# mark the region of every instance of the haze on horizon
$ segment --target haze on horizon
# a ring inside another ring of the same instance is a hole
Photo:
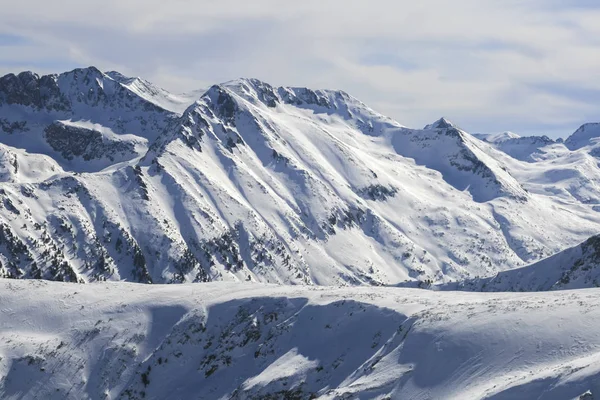
[[[600,3],[587,0],[532,0],[525,3],[514,0],[462,0],[451,3],[439,0],[365,2],[332,0],[325,2],[309,1],[290,3],[262,0],[246,3],[230,0],[218,2],[115,0],[84,3],[68,0],[56,2],[0,0],[0,74],[30,70],[40,73],[60,72],[92,64],[103,70],[117,70],[127,75],[143,77],[173,92],[182,92],[241,77],[255,77],[275,85],[343,89],[383,113],[408,126],[420,127],[444,115],[468,131],[490,133],[509,130],[522,135],[545,134],[553,138],[567,136],[583,123],[600,121],[595,103],[600,99],[600,43],[597,39],[599,31]]]

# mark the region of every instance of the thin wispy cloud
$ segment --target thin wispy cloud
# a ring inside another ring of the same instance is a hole
[[[437,0],[409,1],[308,1],[292,3],[262,0],[250,2],[232,1],[165,1],[113,0],[83,3],[70,0],[47,2],[27,0],[3,5],[0,17],[0,73],[31,69],[41,73],[56,72],[80,66],[95,65],[104,70],[115,69],[127,74],[142,76],[172,91],[184,91],[243,76],[256,77],[278,85],[296,85],[344,89],[380,111],[406,125],[419,127],[442,115],[455,120],[465,129],[475,132],[510,130],[528,134],[566,135],[581,123],[600,119],[594,103],[600,90],[600,25],[600,6],[590,1],[535,0],[531,1],[463,0],[452,2]]]

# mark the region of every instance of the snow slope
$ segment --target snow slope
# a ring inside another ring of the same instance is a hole
[[[103,73],[92,67],[43,77],[28,72],[0,78],[0,173],[3,180],[0,205],[0,276],[75,281],[119,280],[160,283],[202,282],[216,280],[318,285],[369,285],[439,283],[488,276],[532,263],[579,243],[600,231],[600,169],[591,147],[571,150],[561,144],[546,145],[535,162],[520,161],[441,118],[423,129],[410,129],[380,114],[343,91],[271,86],[255,79],[241,79],[213,86],[180,113],[181,99],[139,78],[127,78],[115,72]]]
[[[593,236],[581,244],[563,251],[536,263],[525,267],[501,272],[493,277],[469,280],[458,283],[451,283],[440,287],[444,289],[482,291],[540,291],[572,289],[600,287],[600,236]]]
[[[375,288],[319,288],[220,283],[169,286],[110,283],[79,285],[42,281],[0,280],[0,396],[4,399],[193,399],[264,399],[268,398],[363,399],[579,399],[585,392],[600,393],[600,296],[599,290],[506,294],[436,292],[413,289]]]

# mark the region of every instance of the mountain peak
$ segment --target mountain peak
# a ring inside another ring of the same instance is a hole
[[[600,123],[585,123],[578,128],[575,132],[564,141],[564,144],[571,150],[575,150],[586,146],[590,144],[593,139],[600,138]]]
[[[39,79],[39,75],[31,71],[24,71],[20,73],[16,76],[22,81],[29,81]]]
[[[426,125],[423,130],[439,129],[456,128],[456,125],[455,125],[450,121],[444,117],[441,117],[441,118],[431,124]]]
[[[239,78],[224,82],[221,85],[229,87],[238,87],[242,85],[252,86],[258,88],[266,86],[271,88],[272,86],[266,82],[256,78],[248,77],[241,77]]]
[[[76,77],[81,76],[90,77],[103,78],[107,76],[95,66],[76,68],[70,71],[64,73],[59,75],[66,76],[72,75]]]

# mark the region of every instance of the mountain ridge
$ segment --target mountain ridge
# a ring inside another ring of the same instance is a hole
[[[2,275],[74,281],[117,280],[162,283],[226,280],[318,285],[375,285],[428,282],[441,283],[494,274],[531,263],[576,244],[600,231],[599,198],[595,183],[600,177],[591,147],[571,151],[559,143],[543,147],[547,158],[525,163],[441,119],[423,129],[411,129],[375,111],[343,91],[273,86],[255,79],[240,79],[212,86],[184,110],[169,110],[156,104],[177,98],[139,78],[128,78],[114,71],[106,74],[94,68],[56,75],[52,78],[11,75],[0,88],[0,115],[6,115],[4,126],[28,127],[0,132],[4,152],[2,170],[6,184],[0,216],[3,235],[0,256]],[[60,90],[50,100],[42,95],[44,85]],[[55,109],[62,95],[71,107]]]

